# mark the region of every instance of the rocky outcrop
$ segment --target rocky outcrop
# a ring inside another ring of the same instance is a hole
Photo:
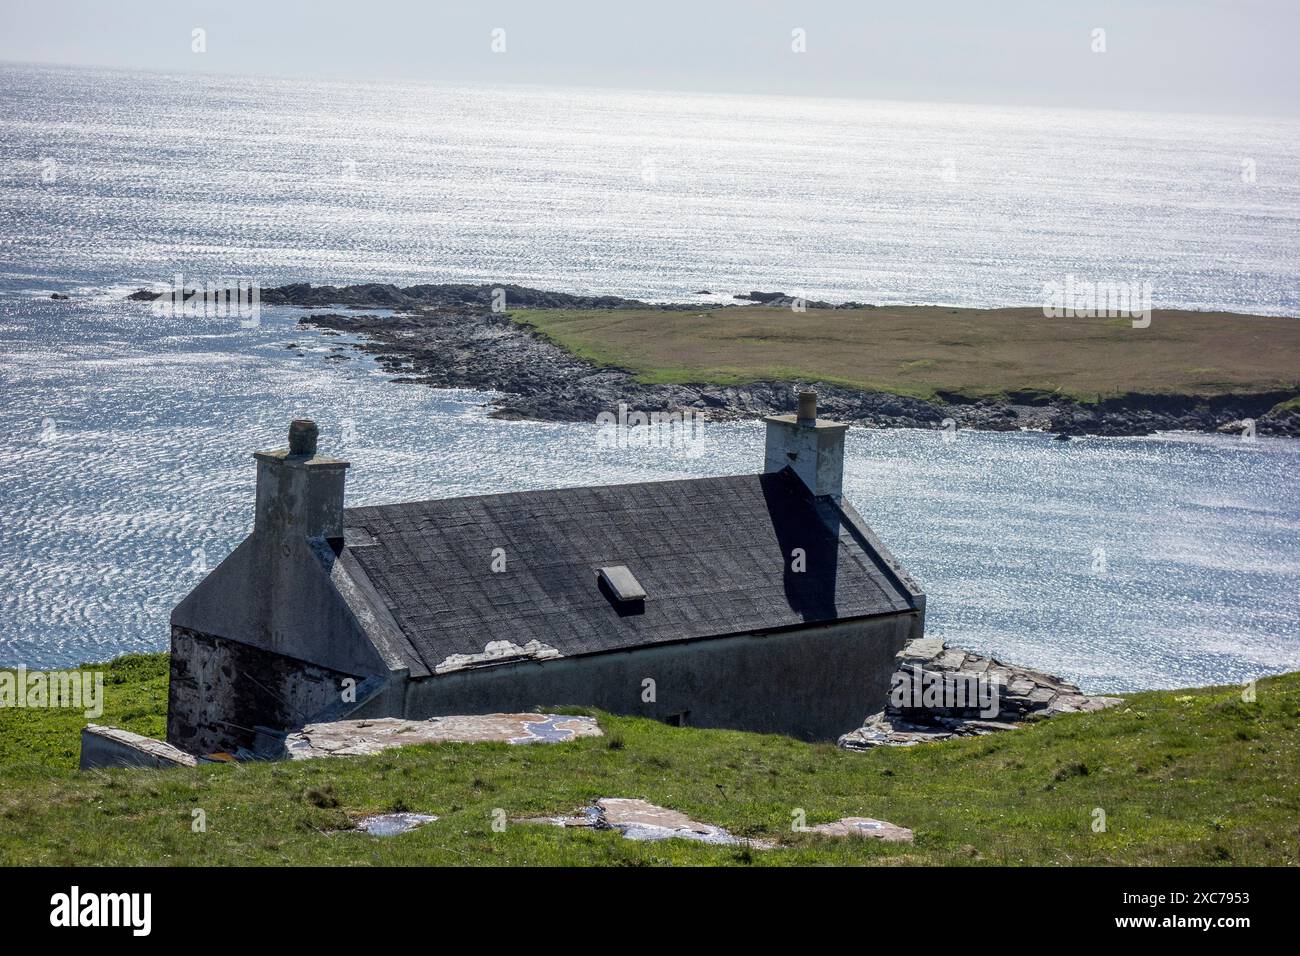
[[[1077,686],[1040,671],[1007,664],[957,648],[950,648],[939,638],[924,638],[911,643],[896,656],[897,667],[885,709],[866,718],[863,726],[839,738],[839,747],[860,751],[880,746],[905,746],[966,736],[975,736],[1015,729],[1027,723],[1059,714],[1100,710],[1121,703],[1119,698],[1084,695]]]
[[[855,302],[832,303],[819,300],[812,300],[779,292],[752,291],[733,295],[734,299],[756,304],[778,306],[786,308],[807,309],[849,309],[874,308],[874,306]]]
[[[388,316],[359,313],[314,313],[299,322],[328,331],[360,334],[368,340],[360,345],[401,381],[446,388],[472,388],[499,392],[492,415],[499,418],[592,423],[601,412],[615,412],[620,404],[637,410],[698,412],[711,420],[730,420],[794,412],[798,389],[809,386],[818,392],[820,408],[828,418],[872,428],[969,429],[1007,431],[1034,429],[1067,434],[1141,435],[1160,430],[1214,430],[1224,423],[1254,416],[1258,435],[1300,435],[1300,412],[1270,417],[1267,411],[1288,396],[1281,393],[1208,399],[1135,396],[1088,406],[1033,393],[1013,394],[1004,399],[969,400],[957,395],[941,395],[937,401],[859,390],[825,382],[760,381],[740,386],[696,384],[646,385],[625,369],[593,365],[506,316],[466,307]]]
[[[368,339],[362,346],[401,381],[438,387],[480,389],[502,393],[493,403],[495,418],[591,423],[602,412],[615,412],[620,404],[646,411],[696,411],[715,421],[793,412],[799,387],[815,388],[826,416],[865,427],[1050,431],[1062,435],[1140,436],[1162,431],[1243,432],[1253,426],[1256,435],[1300,437],[1300,409],[1281,407],[1293,394],[1284,392],[1203,397],[1129,394],[1088,404],[1032,390],[984,400],[942,393],[933,401],[818,382],[761,381],[739,386],[696,384],[646,385],[626,370],[587,363],[498,310],[534,308],[692,310],[699,304],[655,304],[614,296],[575,295],[509,284],[423,284],[401,287],[383,282],[331,287],[294,283],[260,291],[262,304],[347,310],[312,315],[299,321],[333,332],[354,332]],[[734,296],[739,302],[775,308],[872,308],[858,303],[801,302],[787,293],[755,291]],[[150,302],[165,293],[142,288],[127,298]],[[384,309],[397,315],[364,314],[365,309]]]
[[[714,421],[793,412],[796,405],[796,384],[783,382],[759,382],[743,386],[683,385],[646,385],[624,369],[594,366],[501,314],[441,311],[395,316],[332,313],[312,314],[299,322],[318,328],[364,335],[369,340],[360,346],[400,380],[447,388],[475,388],[503,393],[494,402],[494,417],[551,421],[594,422],[601,412],[615,411],[621,403],[632,409],[699,412]],[[942,405],[883,393],[869,393],[822,383],[817,385],[820,408],[831,418],[883,427],[907,426],[938,427],[945,416]]]
[[[1212,396],[1190,396],[1130,394],[1102,400],[1094,404],[1054,403],[1048,418],[1047,429],[1061,434],[1072,435],[1091,434],[1113,436],[1145,435],[1157,431],[1188,430],[1239,434],[1248,428],[1248,422],[1254,422],[1255,434],[1282,437],[1300,437],[1300,411],[1282,409],[1278,406],[1293,397],[1292,392],[1277,392]]]
[[[260,290],[260,302],[265,305],[285,305],[309,308],[334,307],[404,310],[432,308],[453,309],[469,307],[481,309],[504,308],[573,308],[596,309],[651,308],[647,303],[615,296],[590,296],[540,290],[508,283],[488,284],[438,283],[401,287],[388,283],[368,283],[344,286],[314,285],[307,283],[292,283]],[[171,292],[141,288],[127,297],[132,301],[152,301]],[[182,295],[186,300],[196,293],[186,288]]]

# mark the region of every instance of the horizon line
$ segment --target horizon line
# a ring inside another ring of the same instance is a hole
[[[925,106],[1084,112],[1089,113],[1133,113],[1157,116],[1211,117],[1236,121],[1258,120],[1300,123],[1300,114],[1256,113],[1231,113],[1209,110],[1084,105],[1057,103],[1011,102],[980,99],[970,100],[949,100],[903,97],[870,97],[807,91],[773,92],[747,92],[688,87],[637,87],[536,82],[486,82],[482,80],[402,76],[362,76],[327,73],[232,72],[227,70],[211,70],[147,67],[76,62],[0,60],[0,68],[19,67],[75,71],[96,71],[169,77],[200,76],[218,78],[268,80],[288,82],[322,82],[352,85],[439,87],[475,87],[481,89],[567,90],[610,93],[795,100],[834,101],[861,103],[884,103]]]

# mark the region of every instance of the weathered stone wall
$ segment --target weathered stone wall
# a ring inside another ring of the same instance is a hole
[[[877,708],[888,689],[896,652],[922,634],[923,616],[918,611],[886,617],[839,623],[765,635],[745,635],[582,657],[521,662],[455,672],[409,682],[401,699],[395,693],[382,695],[350,716],[356,717],[388,715],[419,719],[443,715],[525,711],[541,706],[577,705],[697,726],[785,734],[808,740],[832,740],[861,723],[863,715]],[[647,678],[654,681],[654,700],[644,700]]]
[[[172,626],[167,741],[194,755],[252,747],[255,726],[285,729],[302,725],[324,708],[341,700],[344,679],[351,675],[208,634]]]

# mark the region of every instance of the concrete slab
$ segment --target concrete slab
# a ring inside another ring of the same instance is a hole
[[[453,716],[438,717],[421,721],[396,718],[381,718],[309,724],[285,737],[283,756],[295,760],[334,756],[354,756],[375,754],[391,748],[429,743],[504,742],[513,744],[556,743],[603,734],[596,720],[590,717],[524,713]]]
[[[138,767],[159,768],[183,766],[192,767],[198,764],[197,758],[165,742],[117,728],[89,724],[82,729],[81,738],[80,770],[114,767]]]

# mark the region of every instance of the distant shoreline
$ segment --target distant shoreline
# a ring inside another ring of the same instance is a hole
[[[1260,383],[1210,389],[1130,388],[1085,397],[1017,378],[1015,369],[976,388],[942,380],[943,368],[924,356],[946,344],[967,365],[1007,366],[993,350],[1020,346],[1026,332],[1064,321],[1114,323],[1105,319],[1042,319],[1040,310],[877,307],[853,303],[798,302],[781,293],[741,293],[732,304],[679,303],[653,304],[612,296],[571,295],[512,285],[464,284],[315,286],[299,283],[262,290],[262,304],[345,310],[314,313],[298,320],[301,325],[364,337],[356,347],[371,354],[398,382],[496,391],[494,418],[586,423],[621,405],[646,412],[688,410],[717,421],[791,412],[796,387],[815,387],[826,416],[864,426],[1009,431],[1031,429],[1064,435],[1140,435],[1181,430],[1240,434],[1253,420],[1255,434],[1300,438],[1300,350],[1276,341],[1280,323],[1296,322],[1294,341],[1300,346],[1300,319],[1158,310],[1157,321],[1215,329],[1211,323],[1237,322],[1243,330],[1224,341],[1201,342],[1193,336],[1153,354],[1133,353],[1137,375],[1155,378],[1204,351],[1203,361],[1228,361],[1238,338],[1248,365],[1262,328],[1271,341],[1259,347]],[[855,371],[888,347],[917,358],[898,367],[940,377],[937,383],[867,385],[842,374],[817,374],[817,362]],[[1028,357],[1053,369],[1092,361],[1079,351],[1096,347],[1099,381],[1114,363],[1115,343],[1093,334],[1098,344],[1053,341],[1047,355]],[[935,343],[935,332],[973,323],[980,329],[1008,327],[1003,341]],[[807,331],[821,320],[838,329],[848,322],[862,341],[832,344],[818,354]],[[812,367],[764,376],[763,355],[789,356],[807,350]],[[707,323],[708,312],[761,327],[726,339]],[[938,320],[900,341],[886,342],[883,333]],[[1123,348],[1161,341],[1134,329]],[[754,375],[725,365],[738,358],[753,363]],[[140,289],[131,298],[147,302],[160,294]],[[759,355],[750,339],[759,339],[767,351]],[[389,316],[366,314],[372,308],[395,312]],[[1246,384],[1251,372],[1233,371]]]

